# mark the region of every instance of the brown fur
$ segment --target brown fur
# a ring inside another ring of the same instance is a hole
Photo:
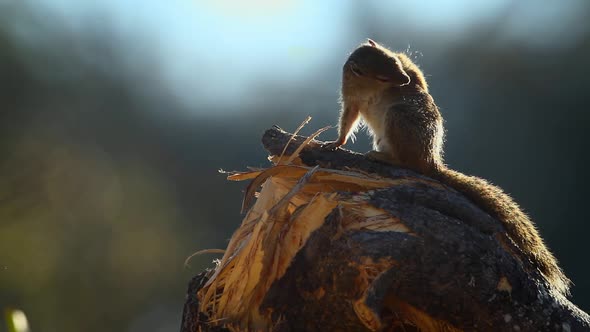
[[[444,132],[442,116],[428,91],[427,83],[422,72],[406,54],[393,52],[370,40],[353,51],[343,68],[342,96],[341,97],[342,109],[339,128],[339,139],[331,144],[331,148],[345,144],[348,137],[355,129],[361,116],[373,136],[374,151],[369,152],[370,157],[420,172],[437,179],[464,194],[481,208],[502,222],[509,238],[519,247],[519,259],[530,263],[540,271],[552,289],[564,295],[568,295],[570,282],[559,267],[555,258],[545,245],[533,223],[512,199],[499,188],[477,177],[469,176],[447,168],[443,161],[443,140]]]

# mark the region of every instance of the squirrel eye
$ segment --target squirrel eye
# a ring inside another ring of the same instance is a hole
[[[350,68],[353,73],[357,76],[362,76],[363,74],[364,73],[360,70],[355,62],[350,62],[349,65]]]
[[[376,79],[382,82],[389,82],[390,80],[390,78],[386,76],[382,75],[378,75],[377,74]]]

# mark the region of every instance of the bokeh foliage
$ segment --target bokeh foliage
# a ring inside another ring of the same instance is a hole
[[[12,306],[24,309],[34,331],[170,331],[178,328],[187,279],[210,263],[212,257],[195,257],[190,270],[183,270],[184,259],[198,249],[223,247],[238,223],[242,184],[228,184],[216,170],[265,165],[265,154],[258,143],[263,130],[275,123],[292,130],[308,113],[315,117],[307,131],[336,122],[338,75],[344,53],[335,54],[299,81],[261,80],[254,86],[252,102],[186,104],[178,100],[175,91],[161,82],[162,70],[152,52],[127,52],[131,49],[149,49],[149,39],[126,40],[111,29],[108,19],[91,21],[74,33],[56,17],[26,7],[0,3],[0,254],[0,308]],[[358,35],[369,36],[392,47],[411,39],[425,55],[417,59],[428,74],[432,92],[447,120],[447,162],[454,168],[487,178],[506,189],[528,211],[574,283],[574,302],[590,311],[590,269],[584,261],[588,248],[585,233],[590,230],[585,213],[586,188],[589,184],[586,170],[589,118],[587,114],[590,65],[590,21],[578,22],[578,36],[565,45],[558,43],[541,46],[504,40],[504,17],[496,18],[461,36],[424,36],[411,26],[400,27],[370,18],[377,9],[365,6],[348,19]],[[363,134],[360,143],[349,147],[361,151],[369,147]],[[342,42],[348,49],[362,40],[352,37]],[[401,40],[392,31],[405,32]]]

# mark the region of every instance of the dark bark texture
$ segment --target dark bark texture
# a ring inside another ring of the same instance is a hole
[[[396,262],[394,266],[379,274],[366,291],[365,303],[378,318],[380,329],[388,331],[416,331],[419,327],[405,322],[403,316],[408,311],[399,309],[410,307],[423,314],[434,322],[428,330],[501,331],[590,331],[590,317],[564,297],[549,290],[539,275],[526,270],[495,234],[503,231],[502,224],[484,212],[456,191],[444,186],[431,186],[426,183],[419,185],[398,186],[369,192],[371,203],[403,221],[414,233],[356,230],[337,237],[340,215],[336,208],[326,219],[323,225],[312,234],[283,277],[274,283],[264,298],[263,308],[272,308],[275,331],[371,331],[359,318],[350,302],[358,299],[358,289],[354,285],[359,273],[356,266],[368,257],[377,262],[383,258]],[[346,170],[357,170],[392,178],[426,178],[413,172],[366,159],[363,155],[345,150],[326,151],[320,142],[312,141],[300,154],[301,161],[308,166]],[[206,315],[199,313],[196,292],[207,279],[207,273],[202,273],[190,282],[181,328],[181,332],[210,331],[223,331],[223,328],[209,326]],[[264,147],[273,155],[280,155],[292,135],[276,127],[267,131],[262,140]],[[291,154],[306,138],[296,136],[285,152]],[[321,288],[325,294],[315,296]]]

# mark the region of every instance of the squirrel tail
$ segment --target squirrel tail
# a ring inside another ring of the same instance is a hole
[[[474,176],[469,176],[442,166],[435,173],[435,178],[465,195],[470,200],[493,217],[501,221],[506,229],[508,235],[524,255],[521,259],[532,262],[541,272],[552,288],[565,296],[569,295],[569,289],[571,282],[565,275],[558,265],[557,261],[545,245],[533,223],[513,199],[499,188],[489,183],[485,180]]]

